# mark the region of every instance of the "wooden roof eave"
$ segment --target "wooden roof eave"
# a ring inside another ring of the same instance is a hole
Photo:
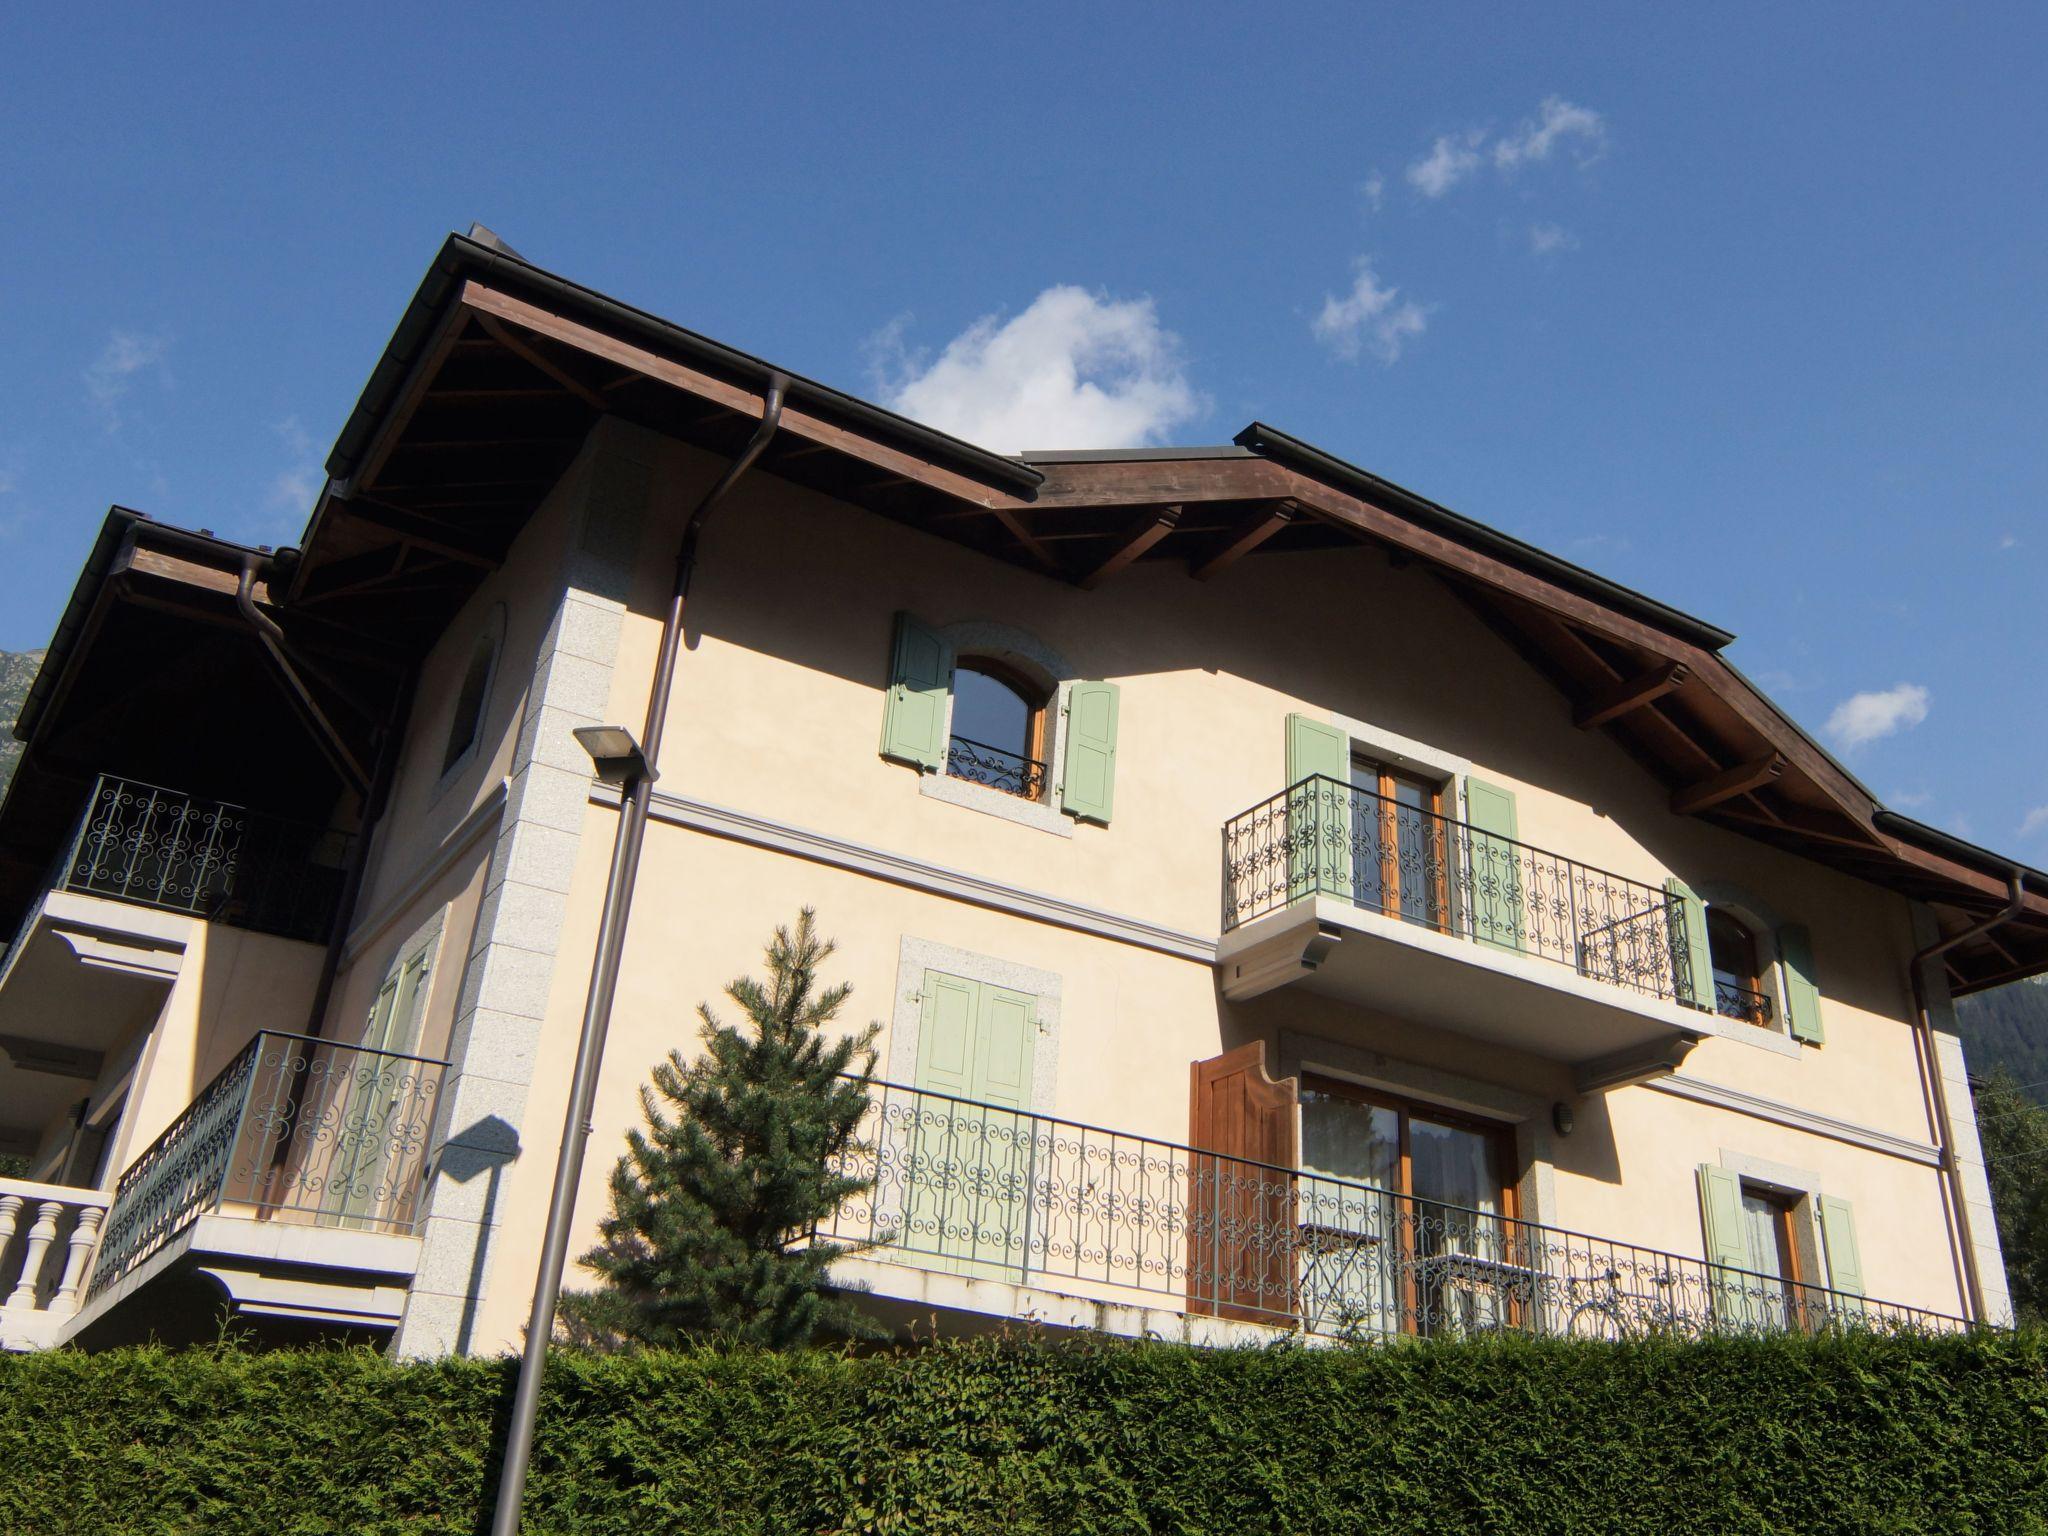
[[[860,468],[865,490],[914,525],[962,519],[990,530],[959,540],[1078,585],[1093,587],[1138,561],[1184,555],[1211,572],[1300,517],[1415,558],[1496,603],[1537,613],[1566,637],[1593,636],[1646,669],[1676,668],[1682,684],[1595,724],[1661,770],[1676,792],[1734,773],[1745,763],[1775,760],[1785,794],[1819,809],[1790,816],[1767,800],[1771,784],[1745,784],[1696,811],[1740,830],[1833,845],[1843,859],[1870,857],[1909,865],[1968,903],[1996,897],[1999,881],[1875,831],[1876,800],[1718,654],[1717,632],[1646,600],[1602,601],[1597,579],[1568,567],[1554,580],[1528,550],[1522,564],[1457,537],[1462,519],[1429,527],[1393,506],[1255,451],[1037,463],[1041,483],[1028,492],[985,481],[792,402],[784,410],[779,450],[784,463],[828,453]],[[616,389],[647,380],[704,401],[717,413],[758,417],[765,391],[602,328],[577,314],[469,275],[455,283],[450,302],[355,474],[339,493],[370,486],[469,319],[594,410]],[[1596,654],[1601,673],[1584,664],[1546,668],[1576,704],[1630,677]],[[1055,513],[1128,512],[1102,535],[1065,533]],[[1221,534],[1196,532],[1195,508],[1235,502],[1242,515]],[[958,510],[934,516],[899,496],[912,490]],[[595,372],[567,365],[572,356],[604,365]],[[450,545],[483,564],[486,552]],[[368,521],[382,521],[376,506],[365,504]]]

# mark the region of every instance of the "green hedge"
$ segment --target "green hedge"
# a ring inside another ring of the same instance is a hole
[[[551,1366],[526,1528],[548,1533],[959,1532],[1574,1532],[2048,1532],[2048,1339],[2025,1334],[1939,1340],[1853,1338],[1612,1346],[1516,1342],[1350,1350],[1205,1351],[1107,1343],[988,1342],[869,1357],[702,1352],[624,1358],[558,1355]],[[394,1367],[370,1352],[133,1352],[0,1358],[0,1532],[473,1533],[483,1528],[514,1367],[507,1361]]]

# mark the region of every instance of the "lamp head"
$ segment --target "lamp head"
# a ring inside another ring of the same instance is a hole
[[[646,759],[638,742],[627,728],[614,725],[598,725],[573,728],[573,734],[592,759],[596,774],[602,782],[622,786],[638,781],[652,782],[658,775]]]

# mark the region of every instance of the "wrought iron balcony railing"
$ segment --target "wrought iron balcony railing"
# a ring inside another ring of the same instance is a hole
[[[1357,1182],[1210,1153],[1163,1141],[877,1081],[857,1144],[833,1171],[866,1184],[815,1235],[862,1248],[864,1257],[979,1278],[1062,1286],[1094,1300],[1156,1306],[1333,1336],[1388,1337],[1496,1332],[1604,1338],[1738,1334],[1837,1328],[1949,1331],[1967,1326],[1958,1318],[1625,1243],[1403,1195]]]
[[[1321,775],[1302,781],[1230,820],[1223,829],[1224,932],[1318,894],[1494,948],[1569,965],[1581,974],[1655,997],[1706,1007],[1706,999],[1693,1000],[1686,942],[1673,897],[1662,890]]]
[[[1046,782],[1046,764],[1012,751],[955,735],[950,738],[947,763],[948,775],[1033,800],[1041,798]]]
[[[1744,987],[1717,977],[1715,981],[1715,1012],[1720,1016],[1766,1027],[1773,1025],[1775,1012],[1773,999],[1764,992]]]
[[[124,778],[100,776],[55,883],[65,890],[131,902],[282,936],[317,941],[329,936],[353,837],[342,832],[278,818]]]
[[[180,1117],[122,1173],[104,1224],[87,1298],[133,1272],[201,1214],[221,1212],[362,1230],[408,1232],[414,1224],[435,1106],[446,1062],[264,1030],[200,1092]]]

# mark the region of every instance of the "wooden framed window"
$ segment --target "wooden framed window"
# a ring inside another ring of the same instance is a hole
[[[1449,871],[1450,849],[1444,815],[1444,783],[1367,758],[1354,756],[1352,767],[1353,805],[1351,874],[1355,904],[1443,931],[1450,922]]]
[[[1752,1272],[1758,1280],[1751,1307],[1759,1324],[1771,1327],[1795,1326],[1800,1320],[1801,1280],[1797,1226],[1801,1198],[1744,1181],[1741,1191],[1744,1227]]]
[[[1726,908],[1708,907],[1706,914],[1706,926],[1715,992],[1715,1012],[1761,1026],[1771,1026],[1775,1020],[1775,1007],[1763,983],[1757,938],[1748,926]]]
[[[1473,1332],[1514,1325],[1530,1291],[1530,1272],[1516,1236],[1512,1128],[1334,1079],[1307,1075],[1301,1090],[1301,1304],[1307,1325],[1320,1331],[1383,1333]]]
[[[952,720],[946,767],[947,774],[1036,801],[1046,789],[1047,692],[1014,668],[991,658],[967,656],[957,659],[952,679]]]

